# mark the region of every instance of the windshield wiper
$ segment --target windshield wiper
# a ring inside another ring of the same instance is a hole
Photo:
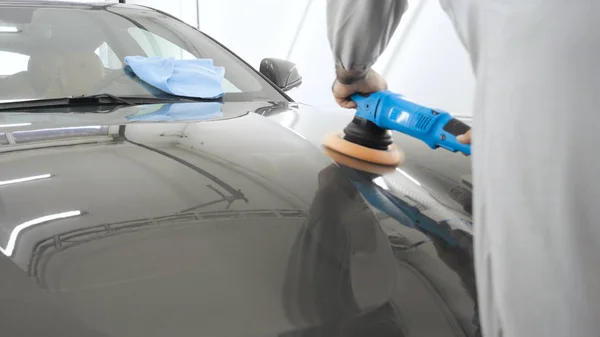
[[[166,103],[189,102],[221,101],[218,99],[214,100],[210,99],[201,99],[175,96],[169,97],[137,96],[117,96],[106,93],[101,94],[45,99],[38,99],[0,103],[0,111],[7,111],[24,110],[42,108],[71,107],[81,105],[131,105],[153,104]]]
[[[86,99],[95,99],[110,98],[111,100],[115,102],[119,102],[123,103],[127,105],[135,105],[135,103],[131,102],[130,101],[111,94],[105,93],[104,94],[90,95],[84,95],[76,97],[75,98],[79,100]]]

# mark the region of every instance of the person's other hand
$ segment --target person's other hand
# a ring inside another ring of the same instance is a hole
[[[457,141],[463,144],[471,144],[471,129],[464,134],[457,137]]]
[[[386,82],[383,77],[373,70],[371,68],[367,73],[365,77],[351,84],[343,84],[337,78],[332,87],[333,94],[336,101],[341,107],[348,108],[356,108],[356,103],[350,99],[350,96],[356,93],[367,94],[379,91],[386,90],[388,87]]]

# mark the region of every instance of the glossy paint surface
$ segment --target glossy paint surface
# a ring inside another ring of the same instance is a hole
[[[342,130],[352,117],[351,111],[322,111],[295,104],[256,102],[223,104],[220,118],[146,122],[127,119],[144,107],[126,107],[99,114],[1,113],[0,144],[0,296],[4,308],[0,317],[2,336],[341,336],[478,336],[471,252],[469,158],[441,150],[432,152],[423,144],[395,134],[396,143],[405,151],[407,163],[381,176],[334,163],[319,146],[325,132]]]

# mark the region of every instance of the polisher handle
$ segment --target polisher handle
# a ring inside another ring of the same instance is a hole
[[[452,152],[461,152],[466,155],[471,155],[471,145],[458,142],[457,137],[469,131],[471,127],[444,111],[436,110],[414,103],[403,96],[386,90],[367,95],[357,94],[350,97],[357,105],[356,116],[371,121],[381,128],[397,131],[421,140],[433,149],[444,148]]]

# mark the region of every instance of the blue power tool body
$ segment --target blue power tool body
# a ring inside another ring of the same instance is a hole
[[[433,149],[440,147],[453,152],[461,152],[466,155],[471,155],[471,146],[457,141],[456,137],[465,133],[471,129],[468,125],[453,117],[447,112],[422,106],[410,101],[402,95],[386,90],[367,95],[355,94],[351,98],[357,105],[355,116],[369,121],[381,128],[399,132],[421,140]]]

